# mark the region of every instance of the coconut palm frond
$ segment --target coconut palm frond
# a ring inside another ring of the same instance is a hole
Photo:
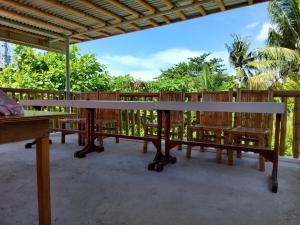
[[[276,73],[274,72],[270,72],[268,73],[264,73],[255,75],[249,78],[249,85],[250,89],[266,89],[273,85],[275,81],[276,82],[277,82]]]

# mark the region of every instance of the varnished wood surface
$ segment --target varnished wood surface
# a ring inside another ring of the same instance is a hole
[[[0,123],[12,122],[16,121],[21,122],[19,121],[24,121],[39,120],[44,118],[48,119],[56,117],[61,117],[70,116],[74,115],[74,114],[62,112],[36,111],[28,110],[24,110],[24,115],[10,116],[0,116]]]

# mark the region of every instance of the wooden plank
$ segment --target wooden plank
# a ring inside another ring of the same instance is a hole
[[[293,126],[293,142],[292,149],[294,159],[299,157],[300,145],[300,99],[298,96],[296,99],[295,97],[294,108]]]

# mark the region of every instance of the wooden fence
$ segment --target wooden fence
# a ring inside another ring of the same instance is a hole
[[[274,91],[274,101],[286,103],[286,112],[282,118],[282,123],[280,141],[280,155],[285,157],[286,151],[286,136],[288,131],[292,130],[292,153],[294,158],[298,158],[300,153],[300,90],[291,90],[287,91]],[[156,112],[143,110],[123,110],[120,117],[120,133],[128,135],[135,135],[139,136],[143,135],[143,128],[145,121],[154,122],[156,119]],[[27,89],[0,88],[3,91],[16,100],[23,99],[37,99],[60,100],[65,99],[65,91],[59,91],[37,90]],[[128,101],[157,101],[159,93],[143,93],[133,92],[131,93],[120,93],[121,100]],[[185,112],[185,128],[186,130],[186,125],[191,123],[195,117],[195,112]],[[47,110],[52,111],[64,111],[64,107],[48,107]],[[54,128],[59,128],[60,125],[57,120],[53,120],[50,125]],[[74,92],[70,95],[72,99],[79,99],[80,93],[78,92]],[[191,93],[185,93],[186,102],[191,99]],[[265,93],[268,91],[262,90],[258,90],[253,92]],[[153,135],[156,131],[152,128],[149,133]],[[79,112],[79,109],[72,109],[73,112]],[[198,94],[201,98],[201,92],[192,94]],[[288,122],[288,118],[292,118],[292,121]],[[234,97],[236,96],[236,92],[233,93]]]

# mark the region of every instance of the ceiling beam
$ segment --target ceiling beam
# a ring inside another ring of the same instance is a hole
[[[178,12],[176,11],[181,11],[189,8],[193,8],[198,7],[205,3],[212,1],[210,0],[203,0],[200,2],[196,2],[191,4],[178,7],[163,11],[158,12],[155,14],[148,15],[139,17],[140,18],[136,18],[124,21],[120,23],[114,24],[112,24],[106,27],[107,29],[118,26],[124,26],[128,24],[129,23],[134,23],[139,22],[144,20],[148,20],[161,15],[166,15],[174,13]],[[103,29],[103,27],[99,27],[101,28],[96,28],[91,30],[77,33],[78,34],[86,34],[91,32],[98,31]],[[112,1],[116,1],[114,0],[109,0]]]
[[[63,10],[66,13],[70,14],[75,15],[82,18],[92,22],[96,24],[101,26],[105,26],[106,24],[107,23],[100,19],[89,15],[85,13],[67,6],[61,3],[54,0],[39,0],[39,2],[41,2],[48,6],[52,7],[50,8],[55,8]]]
[[[169,8],[167,9],[171,9],[175,7],[174,3],[173,3],[169,0],[163,0],[163,3]],[[176,12],[177,16],[181,18],[181,20],[185,20],[187,19],[183,12],[182,11],[178,11]]]
[[[200,5],[198,8],[200,14],[203,16],[207,15],[207,14],[204,7]]]
[[[85,6],[86,7],[91,9],[98,13],[103,14],[111,18],[112,18],[118,22],[121,22],[123,20],[122,17],[119,16],[99,6],[94,3],[90,2],[91,1],[82,0],[78,0],[76,1],[80,3],[80,4]]]
[[[216,3],[219,7],[221,11],[225,11],[226,10],[224,2],[221,0],[215,0]]]
[[[0,30],[3,30],[17,33],[31,37],[39,39],[48,41],[50,39],[47,37],[38,35],[30,33],[16,29],[13,28],[0,25]]]
[[[60,43],[50,43],[46,40],[31,36],[21,34],[18,32],[14,32],[10,27],[10,30],[2,29],[4,28],[0,27],[0,40],[9,42],[28,46],[42,49],[47,50],[63,53],[65,47],[64,44]]]
[[[51,14],[36,8],[30,7],[32,6],[27,5],[17,2],[9,0],[0,0],[0,4],[2,5],[11,7],[21,11],[37,15],[43,18],[47,18],[46,19],[55,21],[59,23],[68,25],[69,26],[73,28],[71,29],[79,28],[77,29],[87,30],[87,27],[78,23],[74,22],[75,21],[65,19]]]
[[[122,10],[125,11],[130,14],[134,16],[135,17],[139,17],[139,13],[134,10],[130,8],[126,5],[115,0],[107,0],[109,3]]]
[[[140,13],[132,9],[126,5],[115,0],[109,0],[108,2],[118,8],[124,11],[125,11],[133,16],[137,18],[141,18],[143,16]],[[145,21],[153,26],[158,26],[159,24],[154,21],[150,19],[146,20]],[[126,25],[128,24],[130,23],[126,23]]]
[[[114,19],[118,23],[123,21],[123,18],[120,16],[110,11],[99,6],[94,3],[84,0],[77,0],[79,3],[101,14],[101,13],[109,17]],[[139,30],[141,29],[137,26],[133,24],[129,24],[127,25],[133,28],[134,29]],[[123,30],[121,33],[124,32]],[[119,31],[121,31],[120,29]]]
[[[40,28],[52,31],[66,35],[71,35],[72,33],[73,32],[69,30],[52,24],[47,22],[42,21],[28,16],[22,15],[11,11],[5,10],[7,9],[0,8],[0,16],[6,18],[25,24],[31,25],[31,26]]]
[[[61,38],[62,36],[61,34],[57,34],[57,33],[42,29],[30,26],[25,24],[21,24],[17,22],[9,20],[5,18],[1,18],[0,16],[0,24],[4,25],[5,26],[10,27],[24,31],[31,33],[32,33],[47,37],[48,38]]]
[[[75,9],[69,6],[63,4],[55,0],[38,0],[43,2],[46,4],[59,9],[64,10],[64,11],[85,19],[89,21],[93,21],[95,24],[96,25],[100,25],[98,26],[104,27],[108,25],[110,25],[105,21],[99,18],[92,16],[81,11]],[[121,28],[117,29],[114,29],[119,33]],[[122,33],[124,32],[126,31],[122,31]],[[103,35],[103,34],[104,33],[100,34]]]
[[[18,2],[16,2],[9,0],[0,0],[0,5],[8,6],[9,7],[16,8],[21,11],[34,14],[39,16],[43,18],[45,18],[49,20],[53,20],[59,23],[68,25],[73,26],[72,30],[73,28],[75,31],[74,27],[79,28],[83,31],[85,31],[89,29],[85,26],[70,20],[64,19],[60,17],[55,16],[49,13],[47,13],[39,9],[34,8],[27,5],[22,4]],[[78,38],[86,40],[90,40],[91,38],[86,35],[81,36],[78,36]],[[73,33],[73,31],[69,29],[68,29],[70,33]],[[62,40],[60,39],[56,38],[58,39],[56,40]],[[38,20],[42,21],[39,19],[38,19]]]
[[[155,14],[157,11],[157,9],[145,1],[143,0],[135,0],[135,2],[136,2],[141,5],[141,6],[145,8],[149,11],[150,11],[151,14]],[[166,15],[163,15],[159,16],[161,19],[167,23],[171,23],[170,19],[165,16]]]

